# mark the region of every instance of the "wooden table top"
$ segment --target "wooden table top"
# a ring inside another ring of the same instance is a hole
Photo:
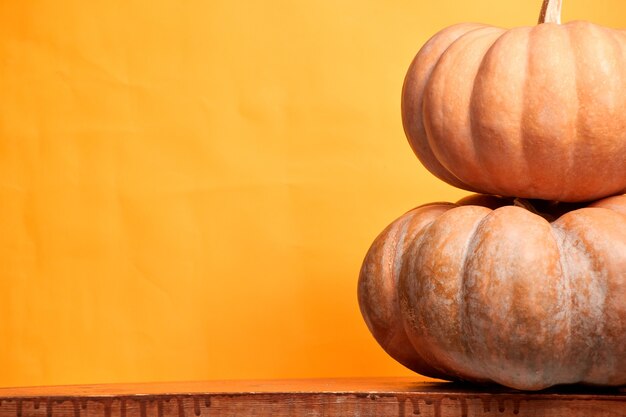
[[[603,389],[577,386],[562,387],[536,392],[524,392],[493,386],[482,387],[450,383],[418,382],[412,378],[396,378],[312,379],[292,380],[179,382],[0,388],[0,417],[159,417],[230,416],[362,416],[381,417],[394,416],[407,417],[413,415],[442,417],[455,416],[463,417],[492,415],[592,417],[599,416],[626,416],[626,388]]]

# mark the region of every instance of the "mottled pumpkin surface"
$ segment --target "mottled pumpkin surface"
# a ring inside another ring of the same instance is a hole
[[[371,332],[387,353],[406,366],[422,374],[443,379],[494,382],[514,388],[536,390],[558,384],[585,383],[612,386],[626,384],[626,196],[609,197],[590,204],[553,204],[545,202],[527,202],[476,194],[457,203],[435,203],[413,209],[389,225],[375,240],[363,262],[358,285],[358,296],[362,313]]]
[[[412,148],[426,168],[441,179],[457,187],[482,193],[571,202],[589,201],[624,192],[626,188],[626,31],[608,29],[582,20],[564,24],[548,23],[508,30],[479,24],[460,24],[444,29],[429,40],[417,54],[407,73],[402,94],[402,115],[405,132]]]

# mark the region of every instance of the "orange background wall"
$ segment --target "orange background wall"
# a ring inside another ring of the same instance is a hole
[[[434,179],[416,161],[404,139],[399,113],[399,96],[405,70],[422,43],[440,28],[461,21],[479,21],[508,27],[535,23],[541,1],[299,0],[271,1],[77,0],[0,1],[0,386],[22,385],[194,379],[401,375],[410,374],[386,356],[368,333],[358,311],[355,292],[360,263],[371,241],[386,224],[413,206],[435,200],[455,200],[466,194]],[[614,27],[626,26],[626,4],[621,0],[564,0],[564,20],[583,18]]]

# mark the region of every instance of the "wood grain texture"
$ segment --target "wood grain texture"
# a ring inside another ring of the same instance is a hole
[[[410,378],[379,378],[375,379],[343,379],[248,381],[227,381],[133,384],[61,386],[0,389],[0,417],[189,417],[230,416],[318,416],[407,417],[416,415],[442,417],[501,416],[570,416],[626,416],[626,392],[622,389],[597,390],[589,387],[566,387],[531,393],[495,387],[479,387],[448,383],[432,383],[416,382]]]

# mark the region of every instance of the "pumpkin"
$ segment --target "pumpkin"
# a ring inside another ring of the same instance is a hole
[[[358,284],[358,298],[363,317],[374,337],[390,356],[416,372],[436,378],[501,384],[516,389],[537,390],[558,384],[582,383],[609,386],[626,384],[626,196],[614,196],[588,204],[522,203],[518,200],[477,195],[456,203],[436,203],[419,207],[398,218],[377,237],[363,261]]]
[[[582,20],[560,25],[561,0],[545,0],[539,25],[508,30],[481,24],[460,24],[441,30],[426,43],[410,65],[402,90],[402,116],[405,133],[412,148],[425,167],[439,178],[457,187],[481,193],[570,202],[588,201],[626,192],[626,31],[608,29]]]

